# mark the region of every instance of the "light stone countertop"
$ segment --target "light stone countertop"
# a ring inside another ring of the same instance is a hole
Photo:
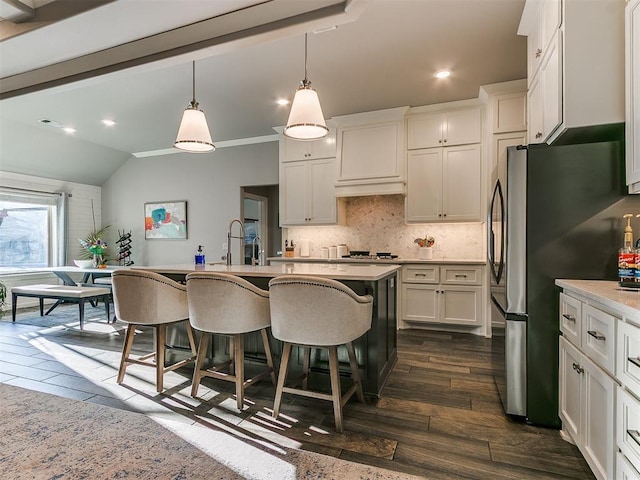
[[[478,259],[473,260],[467,259],[432,259],[428,260],[417,258],[374,259],[344,258],[331,258],[309,257],[268,257],[266,261],[277,263],[287,262],[304,263],[323,263],[370,264],[394,264],[398,265],[409,264],[442,264],[446,265],[450,264],[467,265],[486,265],[487,261]]]
[[[588,280],[576,280],[556,279],[555,284],[564,289],[582,296],[620,313],[626,318],[636,323],[640,323],[640,289],[636,291],[621,288],[616,281]]]
[[[385,264],[373,265],[369,264],[365,265],[297,263],[291,263],[266,266],[234,265],[229,266],[216,264],[209,264],[197,267],[193,264],[187,264],[165,265],[138,267],[140,269],[163,273],[186,274],[194,272],[211,272],[226,273],[246,277],[262,277],[271,278],[286,274],[310,275],[340,280],[358,280],[375,281],[383,278],[399,270],[400,266],[396,264],[391,265]]]

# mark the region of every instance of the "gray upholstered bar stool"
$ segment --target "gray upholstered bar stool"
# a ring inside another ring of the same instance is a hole
[[[197,272],[186,275],[190,324],[202,333],[200,340],[194,372],[191,396],[196,396],[202,377],[210,377],[234,382],[236,388],[237,408],[242,411],[244,398],[244,388],[270,374],[274,386],[276,381],[267,329],[270,325],[269,292],[258,288],[242,278],[228,274],[208,272]],[[244,334],[257,331],[261,333],[268,369],[245,381],[244,350]],[[209,340],[212,334],[224,335],[230,338],[231,359],[223,364],[208,368],[203,368],[206,357]],[[229,366],[229,374],[219,371]]]
[[[269,283],[272,331],[274,338],[284,341],[280,370],[274,404],[273,417],[278,418],[283,392],[333,401],[336,431],[343,432],[342,407],[355,392],[362,403],[364,398],[357,362],[352,342],[371,328],[373,297],[369,295],[361,296],[339,281],[317,277],[297,275],[284,275],[272,279]],[[327,348],[329,352],[329,363],[331,387],[331,395],[307,390],[310,348],[314,347]],[[284,387],[292,345],[304,346],[303,375],[302,388]],[[337,348],[341,345],[346,345],[352,374],[353,384],[342,397],[341,392]]]
[[[120,385],[123,381],[126,369],[131,364],[138,364],[156,368],[156,388],[159,393],[163,390],[163,373],[177,369],[195,360],[196,350],[193,330],[187,321],[186,325],[187,333],[193,356],[165,368],[166,338],[166,326],[188,320],[188,311],[186,287],[162,275],[152,272],[132,269],[114,271],[112,277],[112,287],[116,317],[120,320],[128,323],[117,381]],[[149,326],[155,328],[155,351],[137,358],[130,356],[137,326]]]

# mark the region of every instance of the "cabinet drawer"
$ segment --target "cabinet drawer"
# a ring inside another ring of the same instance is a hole
[[[640,402],[634,397],[622,388],[618,386],[617,393],[616,426],[617,436],[617,445],[636,470],[640,470]]]
[[[443,284],[456,284],[479,285],[481,284],[481,267],[451,267],[445,266],[441,268],[442,277],[441,282]]]
[[[582,348],[585,354],[590,358],[598,365],[612,374],[613,374],[615,365],[614,356],[616,318],[611,315],[589,305],[582,305]]]
[[[580,346],[582,326],[581,315],[581,309],[582,303],[576,299],[563,293],[560,293],[560,315],[559,319],[560,323],[560,329],[564,336],[576,346]]]
[[[618,330],[616,356],[616,372],[617,376],[623,384],[637,396],[640,398],[640,328],[634,325],[620,321],[618,321]]]
[[[438,266],[417,266],[407,265],[403,267],[402,276],[403,282],[412,283],[440,283],[440,270]]]
[[[618,480],[640,480],[640,474],[631,464],[624,456],[621,452],[617,453],[616,473]]]

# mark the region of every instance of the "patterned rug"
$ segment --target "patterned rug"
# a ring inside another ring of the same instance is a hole
[[[215,431],[196,425],[164,420],[161,424],[145,415],[27,390],[18,387],[0,384],[0,478],[17,480],[146,479],[204,480],[215,479],[272,479],[283,480],[306,479],[364,479],[397,480],[418,478],[321,455],[282,447],[274,449],[247,442],[225,431]]]

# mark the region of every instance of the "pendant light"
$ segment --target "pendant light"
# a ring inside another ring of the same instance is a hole
[[[201,153],[215,150],[208,127],[204,112],[198,108],[199,104],[195,99],[195,60],[193,63],[193,97],[188,107],[185,109],[174,146],[179,149],[193,153]]]
[[[327,135],[328,131],[324,118],[317,93],[315,89],[311,88],[311,83],[307,77],[307,34],[305,33],[305,73],[304,78],[295,94],[286,127],[283,132],[285,136],[300,140],[311,140],[321,138]]]

